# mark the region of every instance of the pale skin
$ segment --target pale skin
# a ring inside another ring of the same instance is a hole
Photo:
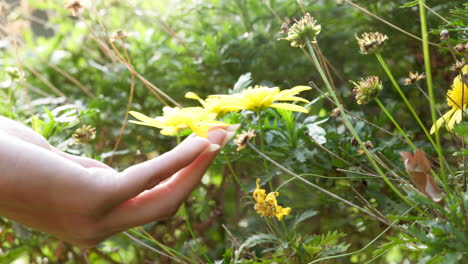
[[[96,160],[71,155],[54,148],[41,136],[22,124],[0,116],[0,215],[30,227],[50,234],[62,240],[83,248],[94,246],[105,239],[124,230],[173,215],[181,204],[197,185],[219,151],[232,137],[238,127],[216,128],[210,131],[207,139],[192,135],[174,149],[154,159],[133,166],[119,172]]]

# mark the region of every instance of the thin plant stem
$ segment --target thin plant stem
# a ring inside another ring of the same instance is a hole
[[[259,111],[258,114],[258,121],[260,129],[259,128],[260,134],[260,143],[261,151],[265,153],[264,138],[264,132],[262,111]],[[264,166],[266,175],[268,180],[268,185],[269,183],[270,190],[273,190],[273,185],[272,180],[267,161],[264,158],[263,160]]]
[[[113,153],[114,154],[110,157],[109,164],[112,164],[115,154],[115,152],[118,148],[124,132],[128,119],[129,112],[132,104],[134,94],[135,86],[135,75],[131,73],[131,81],[130,88],[129,97],[125,111],[124,118],[119,132],[119,136],[118,136],[112,151]],[[122,45],[124,49],[126,57],[128,62],[131,63],[131,60],[127,50],[125,47],[125,43],[123,39],[122,40]]]
[[[347,110],[344,107],[345,112],[350,116],[361,121],[378,129],[388,134],[397,138],[403,142],[406,143],[404,140],[393,133],[380,126],[377,125],[371,122],[352,113],[351,111]],[[335,102],[327,95],[327,93],[322,92],[313,81],[309,82],[309,84],[317,91],[326,99],[331,103],[336,106]],[[308,56],[310,60],[311,60],[310,56]]]
[[[193,231],[190,221],[189,212],[188,207],[186,202],[183,202],[182,207],[184,218],[187,229],[192,237],[195,243],[198,248],[202,248],[201,247],[194,232]],[[181,142],[181,137],[180,133],[178,133],[176,134],[177,140],[177,141],[178,146]],[[207,256],[205,252],[202,252],[203,257],[210,263],[212,263],[208,256]]]
[[[234,169],[230,160],[226,153],[224,152],[223,154],[228,168],[231,173],[232,176],[235,181],[240,187],[243,192],[247,195],[248,193],[245,189],[245,188],[241,182],[239,177]],[[249,198],[251,198],[250,196]]]
[[[400,95],[403,100],[415,119],[418,123],[428,139],[438,154],[438,155],[440,162],[440,167],[443,168],[442,164],[446,161],[445,160],[441,151],[441,150],[431,136],[412,106],[411,105],[407,98],[402,91],[388,67],[380,54],[381,53],[375,53],[376,56],[381,65],[384,69],[394,86],[397,91]],[[445,169],[443,175],[441,170],[441,174],[440,176],[438,175],[439,179],[440,177],[443,182],[445,187],[446,186],[447,186],[446,182],[447,180],[445,174]]]
[[[426,78],[428,93],[430,98],[430,102],[431,116],[434,125],[436,123],[437,119],[436,109],[435,104],[434,93],[430,61],[430,56],[428,35],[425,4],[425,0],[419,0],[419,9],[421,28],[422,40]],[[443,154],[441,150],[441,146],[440,137],[438,131],[435,131],[436,148],[439,160],[440,166],[440,176],[445,186],[449,185],[448,184],[445,170],[445,166]]]
[[[160,242],[150,234],[145,231],[143,227],[139,226],[141,227],[136,228],[141,232],[136,232],[135,230],[131,230],[129,231],[133,234],[152,242],[162,249],[170,255],[177,258],[184,259],[189,262],[194,263],[194,261],[187,256],[186,256],[178,251],[168,246],[167,246]]]
[[[349,120],[347,115],[344,109],[326,76],[323,70],[318,61],[317,57],[311,44],[309,39],[306,40],[309,52],[313,59],[315,63],[316,67],[319,72],[321,77],[325,83],[327,88],[333,99],[337,105],[346,126],[358,143],[365,153],[367,158],[379,175],[381,175],[388,186],[405,202],[412,207],[416,206],[409,200],[396,188],[372,157],[372,156],[368,149],[364,146],[363,142],[357,133]],[[418,208],[416,209],[422,213],[425,213],[420,209]]]
[[[158,254],[166,257],[177,262],[178,263],[186,263],[188,262],[183,262],[180,260],[163,252],[156,249],[150,246],[146,245],[146,244],[135,237],[131,235],[127,232],[123,232],[123,234],[140,245]]]
[[[401,32],[406,35],[418,40],[422,40],[422,39],[404,30],[385,20],[369,11],[362,7],[356,4],[349,0],[345,0],[343,1],[358,9],[364,13],[374,18],[391,27]],[[437,47],[439,46],[435,43],[430,42],[428,43],[432,45]]]
[[[201,249],[201,246],[194,232],[193,231],[190,221],[189,213],[187,204],[185,201],[182,205],[182,208],[184,212],[184,218],[187,229],[191,236],[194,242],[199,249]],[[201,253],[208,263],[212,263],[211,259],[208,257],[204,251],[201,252]]]
[[[446,23],[448,23],[450,22],[439,14],[424,3],[423,2],[424,7],[439,18],[440,19]]]
[[[391,228],[399,222],[399,220],[395,220],[394,222],[378,235],[366,245],[362,248],[356,251],[342,254],[339,255],[329,256],[317,259],[313,261],[308,263],[309,264],[311,264],[330,259],[333,259],[348,256],[354,255],[362,252],[365,250],[374,243],[387,232]],[[411,208],[407,210],[403,215],[405,215],[410,212],[412,208]]]
[[[403,130],[395,120],[393,117],[382,103],[378,97],[376,97],[375,100],[379,106],[385,114],[392,122],[395,126],[399,132],[405,139],[409,145],[414,149],[412,150],[416,150],[416,148],[413,142],[411,141]]]
[[[291,171],[280,164],[263,153],[254,146],[249,142],[247,142],[247,145],[255,152],[286,173],[290,175],[320,191],[335,199],[340,201],[348,205],[357,209],[370,216],[375,218],[383,223],[388,225],[388,221],[377,216],[368,210],[353,203],[345,199],[340,196],[333,193],[309,181],[297,174]]]

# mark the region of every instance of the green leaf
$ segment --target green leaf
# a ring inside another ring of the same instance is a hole
[[[453,128],[453,132],[459,136],[468,136],[468,122],[464,122],[462,123],[457,125]]]
[[[303,221],[316,215],[317,215],[318,212],[312,209],[308,209],[310,210],[307,210],[301,214],[299,215],[294,219],[293,228],[296,228],[297,225]]]
[[[415,0],[410,2],[403,4],[405,5],[400,6],[400,8],[407,8],[412,7],[418,4],[418,0]]]
[[[240,76],[238,80],[235,84],[232,91],[233,93],[237,93],[243,90],[248,87],[251,83],[252,81],[252,77],[250,72],[249,72]]]

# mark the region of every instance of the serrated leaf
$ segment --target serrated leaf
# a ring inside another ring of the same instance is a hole
[[[463,122],[463,123],[456,125],[452,130],[453,132],[459,136],[468,136],[468,122]]]
[[[256,234],[251,236],[246,240],[241,245],[238,250],[235,251],[235,259],[236,261],[239,257],[244,248],[247,248],[255,246],[259,244],[266,243],[272,243],[276,242],[276,240],[274,236],[270,234],[264,234],[260,233],[262,234]]]
[[[232,91],[233,93],[237,93],[243,90],[248,87],[251,83],[252,81],[252,77],[250,72],[249,72],[240,76],[238,80],[235,84]]]
[[[318,212],[312,209],[308,209],[310,210],[307,210],[301,214],[297,216],[296,217],[293,224],[293,228],[296,228],[297,225],[303,221],[307,219],[316,215],[317,215]]]
[[[458,151],[453,153],[454,156],[468,156],[468,149],[464,149],[460,151]]]
[[[410,2],[403,4],[405,5],[400,6],[400,8],[407,8],[412,7],[418,4],[418,0],[415,0]]]

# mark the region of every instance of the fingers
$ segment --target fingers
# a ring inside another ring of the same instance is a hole
[[[218,151],[213,152],[206,152],[199,156],[187,166],[179,171],[173,176],[151,190],[143,193],[136,197],[123,203],[107,216],[103,221],[103,225],[111,226],[113,230],[121,230],[147,223],[163,217],[166,217],[175,213],[180,204],[191,192],[195,188],[215,157]],[[232,137],[235,132],[229,132],[222,130],[214,130],[209,133],[208,138],[211,143],[222,145],[228,137]]]
[[[195,136],[191,136],[175,148],[172,150],[156,158],[133,166],[118,174],[115,180],[116,187],[111,195],[115,200],[115,204],[119,204],[122,202],[132,198],[144,191],[152,188],[159,183],[172,175],[192,162],[204,151],[213,151],[218,149],[220,145],[211,145],[207,139]]]
[[[85,157],[72,155],[59,150],[53,147],[52,148],[52,152],[53,152],[63,157],[80,165],[85,168],[101,168],[110,169],[112,168],[103,163],[93,159]]]

